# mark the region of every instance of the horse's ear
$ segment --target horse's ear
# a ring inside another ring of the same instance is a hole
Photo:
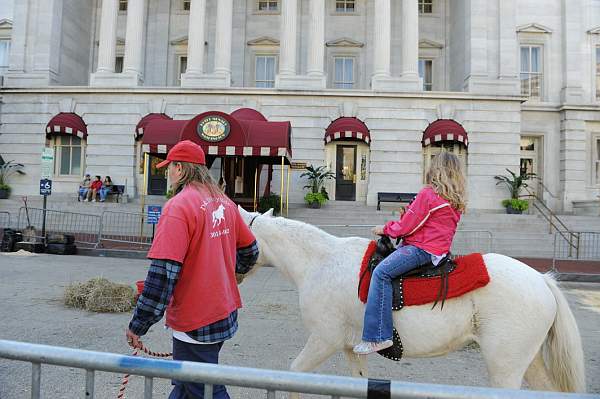
[[[240,214],[244,217],[248,217],[249,215],[249,213],[242,207],[238,204],[238,210]]]
[[[270,217],[274,216],[273,215],[274,210],[275,209],[271,208],[262,215],[264,215]]]

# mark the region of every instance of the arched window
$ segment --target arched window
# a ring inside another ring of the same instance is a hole
[[[85,162],[87,131],[87,127],[79,115],[72,113],[60,113],[49,121],[46,127],[46,132],[47,144],[53,148],[55,161],[54,172],[54,176],[82,176],[85,170]]]
[[[446,120],[440,119],[430,124],[424,132],[422,141],[424,161],[423,168],[423,181],[431,163],[432,158],[443,151],[447,151],[457,155],[461,163],[465,176],[467,175],[468,159],[468,137],[466,132],[462,126],[457,122],[452,120]]]

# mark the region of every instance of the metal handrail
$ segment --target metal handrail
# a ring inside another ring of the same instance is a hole
[[[552,227],[569,243],[570,249],[575,249],[577,252],[578,245],[573,243],[573,240],[578,241],[577,233],[571,231],[568,227],[540,198],[527,187],[524,188],[529,194],[521,197],[529,198],[533,198],[532,204],[549,223],[550,225],[550,233],[552,233]],[[562,230],[552,221],[555,220],[564,230],[560,231]],[[545,210],[549,215],[549,216],[543,211]],[[539,206],[540,204],[544,209]]]
[[[144,398],[152,398],[153,378],[166,378],[205,384],[205,398],[209,399],[213,397],[212,392],[213,385],[220,384],[266,390],[268,398],[274,398],[277,391],[325,395],[333,397],[367,398],[372,395],[368,388],[374,381],[389,387],[389,399],[409,398],[455,398],[459,399],[476,398],[521,399],[544,398],[548,399],[571,398],[592,398],[596,395],[582,394],[574,394],[477,387],[417,383],[336,376],[221,365],[196,362],[151,359],[100,352],[4,340],[0,340],[0,358],[24,361],[32,363],[32,398],[39,398],[41,393],[41,363],[78,368],[86,370],[85,397],[94,398],[94,379],[95,371],[103,371],[146,376]]]

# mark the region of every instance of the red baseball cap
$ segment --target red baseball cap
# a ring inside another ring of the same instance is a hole
[[[165,161],[163,161],[156,165],[157,168],[161,168],[166,166],[173,161],[194,163],[195,164],[206,165],[204,152],[200,146],[189,140],[185,140],[176,144],[169,152]]]

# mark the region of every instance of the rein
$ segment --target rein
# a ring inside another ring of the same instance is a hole
[[[131,356],[138,356],[139,350],[143,351],[145,353],[150,356],[155,357],[162,358],[171,357],[173,353],[165,353],[155,352],[151,351],[142,344],[140,342],[141,348],[135,348]],[[130,374],[124,374],[121,385],[116,399],[120,399],[124,398],[124,392],[127,385],[129,381]]]
[[[259,215],[255,215],[252,219],[249,224],[249,228],[251,229],[254,222],[258,216],[261,216]]]

